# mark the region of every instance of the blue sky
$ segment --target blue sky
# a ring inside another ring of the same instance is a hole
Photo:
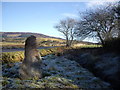
[[[7,32],[35,32],[44,34],[57,37],[63,37],[54,27],[60,20],[66,18],[66,17],[79,18],[79,12],[82,12],[89,8],[93,7],[97,4],[93,2],[2,2],[2,31]]]
[[[79,9],[81,11],[85,10],[84,9],[85,3],[81,2],[82,3],[65,2],[62,3],[62,2],[55,3],[51,2],[34,2],[36,3],[30,2],[17,2],[15,3],[10,2],[6,3],[3,3],[2,5],[3,13],[2,11],[3,17],[3,31],[12,32],[34,32],[41,33],[53,36],[61,36],[59,32],[55,29],[54,30],[54,26],[59,22],[59,20],[66,18],[64,17],[68,17],[77,18],[78,16]]]

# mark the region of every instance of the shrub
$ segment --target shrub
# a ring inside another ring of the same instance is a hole
[[[120,52],[120,38],[113,38],[115,39],[107,40],[105,42],[104,48],[108,50]]]

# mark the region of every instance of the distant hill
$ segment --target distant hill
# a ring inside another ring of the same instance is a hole
[[[36,36],[38,38],[44,38],[49,41],[49,40],[53,40],[58,39],[57,42],[59,40],[60,41],[61,39],[62,43],[65,39],[60,38],[58,37],[54,37],[46,35],[39,33],[25,32],[0,32],[0,36],[2,33],[2,41],[11,42],[21,42],[25,41],[25,37],[26,38],[32,35]],[[76,43],[87,44],[95,44],[95,43],[84,41],[76,41]],[[96,44],[98,44],[97,42]],[[51,39],[48,39],[49,38]],[[23,40],[24,41],[22,41],[22,40]]]
[[[36,33],[26,32],[0,32],[1,35],[2,33],[2,37],[5,38],[20,38],[24,37],[22,38],[28,37],[32,35],[36,36],[37,37],[46,38],[50,38],[61,39],[63,38],[55,37],[54,37],[46,35],[40,33]]]

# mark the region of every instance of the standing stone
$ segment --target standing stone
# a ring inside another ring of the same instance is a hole
[[[42,60],[40,55],[37,49],[37,45],[36,38],[35,36],[30,36],[30,38],[29,36],[25,42],[25,57],[20,67],[19,74],[20,74],[20,78],[23,79],[30,79],[37,78],[37,79],[42,77],[42,73],[41,68]]]

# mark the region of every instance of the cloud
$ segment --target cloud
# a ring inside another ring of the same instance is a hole
[[[87,7],[89,8],[90,7],[94,7],[99,5],[103,5],[107,2],[112,2],[110,3],[115,2],[120,1],[118,0],[103,0],[105,1],[101,0],[91,0],[87,2],[86,3]]]
[[[62,16],[74,18],[78,18],[78,15],[70,13],[63,13]]]

